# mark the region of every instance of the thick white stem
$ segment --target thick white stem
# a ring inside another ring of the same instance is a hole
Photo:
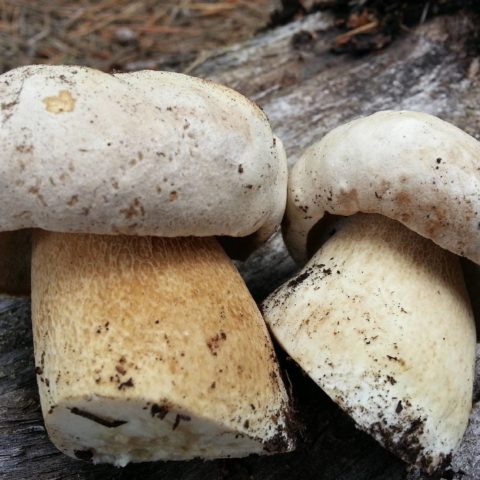
[[[475,352],[475,328],[470,303],[466,293],[458,258],[396,222],[381,216],[359,214],[342,220],[331,238],[323,245],[299,274],[271,295],[264,304],[264,316],[274,335],[286,350],[339,406],[352,416],[360,428],[372,434],[378,441],[408,462],[414,463],[431,472],[444,461],[458,445],[464,433],[471,408]]]

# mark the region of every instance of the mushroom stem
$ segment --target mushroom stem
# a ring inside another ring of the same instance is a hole
[[[19,230],[8,232],[0,232],[0,295],[17,296],[28,296],[30,293],[30,274],[31,240],[29,230]]]
[[[431,472],[441,465],[459,444],[466,427],[471,407],[475,352],[475,331],[473,317],[457,257],[392,220],[378,215],[358,214],[341,220],[327,241],[298,275],[271,295],[264,304],[264,316],[274,335],[286,350],[338,405],[352,416],[360,428],[368,432],[382,444],[406,461]]]
[[[214,238],[163,238],[66,234],[35,231],[33,235],[32,273],[32,310],[36,368],[45,423],[51,439],[60,450],[72,457],[122,465],[129,462],[168,459],[239,457],[254,453],[270,453],[293,449],[293,443],[287,428],[288,401],[265,324],[240,275]]]

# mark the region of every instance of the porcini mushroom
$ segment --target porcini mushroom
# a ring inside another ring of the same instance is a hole
[[[462,439],[471,409],[476,337],[473,316],[457,255],[464,256],[480,264],[480,143],[453,125],[423,113],[386,111],[353,121],[335,129],[305,151],[291,171],[284,228],[285,241],[292,255],[300,261],[310,260],[300,272],[264,301],[264,316],[273,334],[288,353],[333,400],[352,417],[358,426],[404,460],[431,472],[445,464]]]
[[[287,178],[285,153],[261,110],[237,92],[213,83],[179,74],[150,71],[113,75],[81,67],[30,66],[10,71],[0,77],[1,119],[0,231],[33,229],[32,276],[32,309],[36,370],[47,433],[58,448],[71,457],[120,465],[130,462],[169,459],[236,457],[292,450],[294,442],[288,428],[288,401],[266,327],[246,286],[215,237],[247,237],[252,246],[267,239],[279,224],[285,207]]]

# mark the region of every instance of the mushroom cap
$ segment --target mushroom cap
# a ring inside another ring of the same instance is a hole
[[[424,237],[430,239],[443,248],[480,264],[480,142],[453,125],[427,114],[407,111],[383,111],[345,124],[333,130],[317,143],[308,148],[293,168],[289,180],[284,237],[290,252],[300,262],[308,258],[307,245],[312,228],[327,214],[349,216],[358,212],[377,213],[398,221]]]
[[[0,96],[2,100],[0,142],[2,153],[0,160],[0,231],[35,228],[61,232],[107,234],[149,235],[166,237],[223,235],[237,237],[253,235],[257,244],[269,237],[280,223],[285,208],[287,175],[286,159],[282,144],[273,134],[265,114],[253,103],[237,92],[211,82],[176,73],[148,71],[111,75],[88,68],[72,66],[29,66],[16,69],[0,76]]]

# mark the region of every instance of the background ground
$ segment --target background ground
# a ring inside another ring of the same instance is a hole
[[[276,0],[229,0],[214,2],[189,0],[177,1],[169,0],[160,2],[153,0],[132,1],[128,0],[59,0],[43,1],[17,0],[0,0],[0,69],[4,71],[16,66],[35,63],[74,64],[86,65],[103,70],[131,70],[165,64],[184,69],[205,51],[246,39],[268,24],[271,15],[281,2]]]
[[[250,38],[257,32],[283,24],[318,10],[328,10],[335,12],[339,33],[331,48],[337,52],[363,53],[385,48],[395,38],[413,26],[439,14],[451,13],[458,10],[480,10],[480,2],[473,0],[225,0],[216,1],[202,0],[38,0],[0,0],[0,73],[20,65],[41,63],[86,65],[107,71],[127,71],[148,68],[166,68],[178,71],[188,72],[206,57],[212,49],[227,46]]]

